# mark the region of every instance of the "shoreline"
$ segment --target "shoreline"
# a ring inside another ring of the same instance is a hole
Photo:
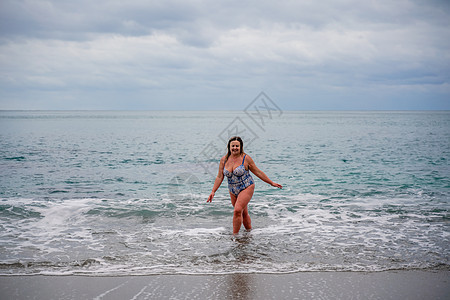
[[[241,273],[222,275],[172,275],[100,276],[59,275],[22,275],[0,276],[0,294],[7,299],[350,299],[446,299],[450,293],[450,270],[408,270],[406,271],[359,272],[304,272],[281,274],[246,274]]]

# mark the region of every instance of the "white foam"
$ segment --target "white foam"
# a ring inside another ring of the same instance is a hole
[[[93,199],[75,199],[73,200],[68,200],[60,202],[48,203],[49,207],[41,208],[43,207],[35,207],[34,210],[40,213],[44,217],[33,225],[39,228],[48,230],[51,228],[59,228],[63,227],[70,226],[70,224],[79,220],[81,216],[92,208],[91,203],[92,205]]]
[[[187,229],[183,234],[187,236],[194,236],[213,235],[218,235],[222,234],[227,231],[226,230],[225,227],[219,227],[215,228],[195,228]]]
[[[360,198],[331,200],[321,195],[300,194],[296,195],[255,195],[249,207],[254,229],[246,236],[233,239],[231,233],[232,208],[227,197],[215,197],[215,203],[206,205],[206,201],[186,202],[166,198],[166,204],[150,199],[134,199],[121,201],[93,199],[78,199],[54,201],[29,201],[23,198],[16,201],[4,201],[37,212],[41,215],[19,219],[11,219],[0,236],[11,257],[20,257],[26,262],[46,261],[55,262],[54,266],[36,264],[25,271],[16,270],[15,272],[58,274],[116,275],[183,274],[213,274],[234,272],[273,273],[302,271],[333,270],[366,271],[408,267],[428,266],[448,252],[445,241],[450,236],[442,222],[427,222],[435,214],[431,206],[424,207],[431,212],[425,214],[410,201],[400,198],[391,200],[381,197],[373,199]],[[149,209],[163,212],[149,222],[139,217],[123,217],[118,215],[140,216],[138,212]],[[84,261],[90,257],[95,257],[96,264],[76,264],[59,265],[61,261]],[[231,212],[229,216],[213,215],[218,209]],[[101,259],[107,255],[114,259]],[[191,212],[202,212],[197,215]]]

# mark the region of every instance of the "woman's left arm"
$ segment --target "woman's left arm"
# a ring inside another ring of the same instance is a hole
[[[251,157],[247,155],[248,165],[248,169],[259,178],[263,181],[275,187],[282,188],[282,185],[279,184],[274,182],[262,171],[258,168]]]

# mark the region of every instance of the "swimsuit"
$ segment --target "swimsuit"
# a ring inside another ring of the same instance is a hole
[[[230,172],[224,167],[223,173],[228,179],[228,183],[229,191],[233,194],[237,196],[240,192],[248,187],[253,184],[254,184],[254,181],[248,170],[245,169],[244,162],[246,154],[244,157],[241,165],[240,165],[231,172]]]

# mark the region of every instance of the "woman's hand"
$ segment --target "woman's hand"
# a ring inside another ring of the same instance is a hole
[[[272,182],[271,185],[278,188],[282,189],[282,185],[278,184],[279,183]]]
[[[216,193],[212,192],[211,193],[208,198],[207,201],[208,202],[212,202],[212,200],[215,194]]]

